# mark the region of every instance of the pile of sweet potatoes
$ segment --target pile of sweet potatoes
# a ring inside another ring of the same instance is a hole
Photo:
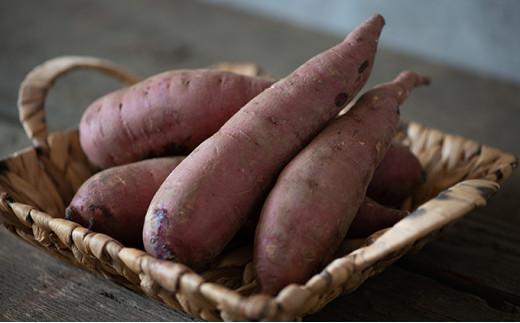
[[[362,238],[394,224],[408,214],[399,207],[423,182],[425,177],[418,160],[407,148],[392,142],[399,123],[399,107],[414,88],[429,83],[429,79],[412,72],[402,72],[393,80],[370,89],[356,100],[348,112],[339,116],[339,112],[355,98],[368,79],[374,63],[380,33],[385,23],[382,16],[376,14],[351,32],[341,43],[309,60],[289,75],[278,81],[211,69],[169,71],[149,78],[133,86],[110,93],[92,103],[84,114],[79,127],[82,148],[93,165],[103,169],[84,183],[68,207],[65,216],[94,231],[108,234],[128,246],[143,247],[154,257],[182,262],[195,268],[203,268],[220,253],[237,234],[254,241],[254,264],[260,292],[274,294],[290,283],[302,283],[330,261],[345,238]]]

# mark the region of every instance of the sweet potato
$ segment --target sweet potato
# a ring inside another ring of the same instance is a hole
[[[379,86],[365,93],[348,113],[333,121],[318,135],[283,169],[274,187],[269,194],[262,209],[256,233],[254,252],[255,269],[262,292],[274,294],[289,283],[302,283],[312,275],[335,251],[345,236],[352,221],[365,197],[366,190],[375,170],[391,143],[399,122],[399,105],[414,87],[427,83],[427,79],[410,72],[403,72],[393,81]]]
[[[258,204],[282,167],[347,103],[354,97],[366,81],[373,65],[379,35],[385,20],[379,15],[371,18],[347,36],[343,42],[308,61],[287,77],[277,82],[250,101],[225,123],[220,130],[197,147],[169,176],[155,195],[146,216],[143,236],[146,250],[154,256],[165,259],[173,259],[194,266],[206,263],[219,253],[231,239]]]
[[[346,238],[364,238],[375,232],[385,228],[390,227],[396,223],[409,213],[406,211],[383,206],[370,198],[366,197],[357,212],[349,228]],[[248,218],[246,222],[242,227],[239,232],[240,237],[244,240],[249,240],[254,238],[255,233],[259,218],[259,216],[253,216]]]
[[[179,70],[167,72],[153,76],[128,88],[118,90],[102,97],[91,104],[83,114],[79,127],[81,145],[90,161],[95,165],[102,168],[128,163],[152,157],[184,154],[190,151],[220,128],[234,113],[255,96],[271,85],[273,81],[226,72],[211,70]]]
[[[367,190],[367,195],[379,203],[388,206],[396,208],[400,208],[405,199],[411,195],[425,180],[425,174],[419,161],[415,155],[405,146],[392,145],[381,162],[376,170]]]
[[[418,186],[424,182],[425,175],[420,163],[412,152],[406,147],[395,143],[390,146],[383,159],[376,169],[367,190],[367,195],[353,221],[346,237],[365,237],[376,231],[392,225],[406,215],[407,212],[395,209],[400,207],[403,202]],[[246,222],[241,228],[239,232],[240,236],[246,239],[254,236],[259,218],[260,209],[255,215],[248,218]],[[379,204],[377,201],[383,201],[389,208]]]
[[[369,198],[365,198],[351,223],[347,233],[346,238],[365,238],[375,232],[392,226],[403,218],[408,215],[407,211],[386,207]]]
[[[152,159],[107,169],[96,174],[87,180],[78,190],[66,211],[65,218],[76,222],[93,231],[107,234],[128,246],[142,246],[142,230],[146,211],[154,194],[164,180],[169,174],[181,161],[182,157]]]

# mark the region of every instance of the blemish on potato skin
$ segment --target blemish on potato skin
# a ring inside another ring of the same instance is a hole
[[[161,225],[164,220],[168,220],[167,215],[168,214],[166,209],[164,208],[158,208],[153,211],[153,213],[155,218]]]
[[[366,60],[359,66],[358,71],[359,75],[360,74],[364,72],[369,65],[369,64],[368,60]]]
[[[88,220],[88,225],[87,229],[92,230],[96,230],[96,226],[95,228],[96,223],[101,222],[102,224],[106,218],[110,218],[114,216],[113,215],[111,211],[105,207],[103,206],[97,205],[93,205],[93,204],[88,206],[88,210],[87,214],[89,215]],[[79,217],[80,220],[84,217]]]
[[[176,258],[170,249],[168,245],[164,240],[164,235],[160,233],[169,226],[169,222],[168,213],[167,209],[163,208],[157,208],[153,210],[154,219],[156,227],[158,228],[157,233],[152,235],[149,241],[154,251],[156,256],[161,259],[174,260]]]
[[[268,119],[272,124],[276,126],[279,125],[279,122],[275,117],[271,116],[269,117],[268,118]]]
[[[313,191],[318,188],[319,185],[316,181],[312,179],[307,179],[309,180],[305,180],[307,181],[305,182],[310,189],[312,191]]]
[[[352,120],[353,120],[357,123],[362,123],[363,121],[363,119],[356,114],[352,114]]]
[[[176,260],[176,257],[171,251],[166,244],[163,244],[161,247],[162,252],[158,254],[161,259],[167,260],[174,261]]]
[[[275,259],[276,257],[276,246],[272,244],[270,244],[265,247],[265,249],[266,255],[268,259]]]

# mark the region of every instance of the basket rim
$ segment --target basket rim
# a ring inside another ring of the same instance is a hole
[[[488,174],[486,178],[465,180],[442,192],[436,197],[419,206],[415,211],[392,227],[373,234],[367,239],[370,243],[342,257],[335,259],[321,271],[309,279],[305,284],[289,284],[275,296],[256,294],[244,296],[236,291],[215,283],[207,282],[197,273],[183,264],[176,262],[156,259],[142,250],[124,247],[120,242],[104,234],[93,232],[74,222],[58,217],[54,217],[31,206],[11,199],[0,187],[0,204],[10,211],[24,225],[29,228],[35,225],[54,233],[62,243],[70,249],[79,241],[75,236],[90,237],[89,251],[99,260],[117,264],[121,269],[120,274],[128,278],[124,271],[126,266],[135,276],[146,275],[154,284],[148,288],[141,283],[141,288],[145,293],[153,295],[158,286],[172,293],[182,289],[202,295],[205,300],[216,305],[223,311],[241,311],[244,317],[254,319],[288,318],[305,314],[305,305],[316,300],[316,295],[323,295],[334,286],[344,284],[349,276],[360,270],[374,270],[369,267],[379,261],[394,261],[401,256],[392,254],[405,247],[410,241],[398,236],[414,231],[421,230],[420,234],[422,238],[436,229],[430,226],[426,229],[420,214],[427,213],[433,214],[449,202],[454,203],[453,196],[458,204],[457,217],[461,217],[475,207],[485,205],[487,199],[493,195],[510,175],[512,168],[517,166],[519,160],[512,154],[483,144],[480,149],[491,149],[498,157],[500,174]],[[416,128],[438,131],[443,135],[470,142],[476,142],[460,136],[447,134],[412,121],[402,121],[402,128],[405,132],[418,131]],[[1,166],[10,159],[38,148],[28,147],[11,154],[0,162]],[[437,223],[436,228],[441,228],[455,219],[447,219]],[[76,128],[55,132],[55,133],[76,132]],[[460,199],[460,194],[466,194],[467,200]],[[348,290],[348,286],[342,290]]]

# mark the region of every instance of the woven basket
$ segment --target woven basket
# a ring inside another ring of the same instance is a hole
[[[109,236],[90,231],[76,223],[63,219],[65,208],[81,184],[97,170],[89,164],[79,144],[77,129],[48,133],[44,115],[44,102],[47,92],[57,77],[75,68],[89,68],[106,73],[128,83],[134,83],[137,78],[119,69],[107,61],[85,57],[62,57],[47,62],[34,69],[22,83],[19,95],[19,117],[34,146],[17,152],[0,162],[0,218],[6,228],[31,244],[75,265],[113,280],[129,288],[140,291],[176,309],[206,320],[294,320],[317,311],[339,295],[354,290],[369,277],[379,272],[412,249],[417,249],[443,228],[478,206],[484,206],[487,199],[499,189],[499,185],[509,177],[518,160],[512,155],[458,136],[448,135],[415,123],[403,123],[395,139],[409,146],[418,157],[427,173],[427,182],[402,206],[414,212],[391,228],[378,232],[363,240],[343,241],[344,256],[334,260],[325,268],[302,285],[289,285],[274,297],[254,293],[256,285],[251,263],[251,245],[236,245],[222,254],[207,271],[197,273],[183,264],[155,259],[139,249],[127,248]],[[254,65],[232,65],[218,67],[252,75],[259,71]]]

